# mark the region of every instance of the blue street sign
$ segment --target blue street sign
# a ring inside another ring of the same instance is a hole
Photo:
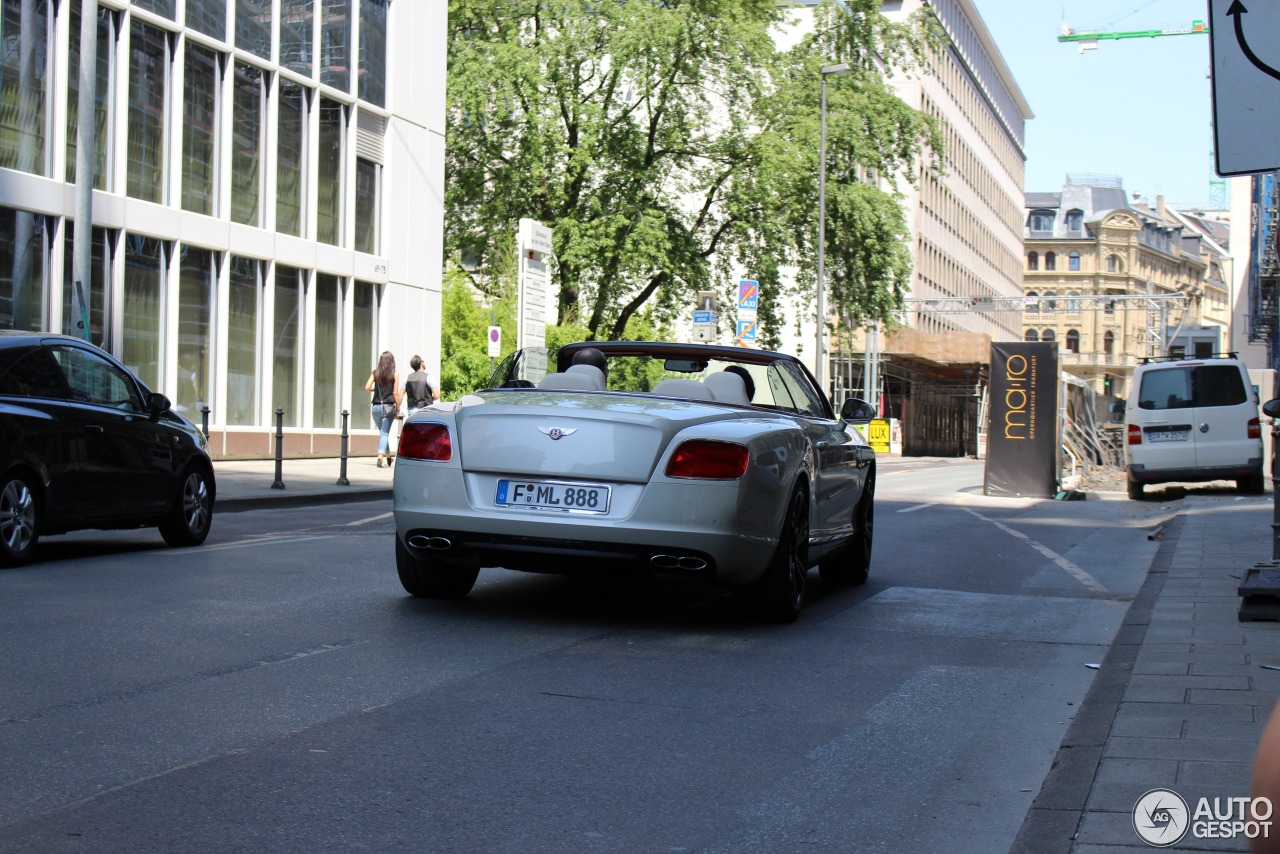
[[[740,280],[738,300],[738,308],[754,310],[758,309],[758,299],[759,295],[758,286],[758,282],[754,280],[745,279]]]
[[[694,311],[693,322],[696,324],[710,324],[715,322],[714,316],[714,312],[708,311]]]
[[[752,341],[756,340],[756,321],[752,320],[737,320],[737,339],[741,341]]]

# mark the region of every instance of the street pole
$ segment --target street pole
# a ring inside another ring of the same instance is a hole
[[[79,40],[79,56],[76,147],[76,186],[74,211],[72,319],[69,325],[73,335],[87,341],[91,339],[89,308],[92,277],[92,242],[93,238],[92,195],[94,176],[96,86],[97,69],[96,52],[98,21],[98,0],[82,0]]]
[[[824,374],[825,352],[824,330],[825,324],[825,284],[824,280],[825,266],[825,210],[827,81],[827,75],[843,75],[851,72],[851,66],[846,63],[823,66],[820,70],[821,80],[820,130],[819,207],[817,253],[816,309],[817,313],[816,335],[815,375],[819,389],[825,392],[823,378]]]

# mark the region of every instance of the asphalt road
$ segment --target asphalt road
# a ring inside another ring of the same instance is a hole
[[[87,533],[47,540],[35,565],[0,576],[0,851],[242,851],[655,852],[1008,850],[1092,676],[1157,548],[1146,536],[1163,510],[1157,501],[1035,502],[982,497],[980,463],[953,461],[885,465],[879,482],[872,581],[856,590],[824,591],[814,571],[810,604],[795,626],[761,626],[723,591],[674,583],[604,583],[486,570],[469,598],[452,604],[405,597],[395,576],[389,501],[220,515],[204,548],[166,550],[155,531]]]

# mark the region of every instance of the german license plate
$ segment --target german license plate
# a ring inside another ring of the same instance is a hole
[[[1147,432],[1147,441],[1154,443],[1163,442],[1184,442],[1188,440],[1189,431],[1184,429],[1179,430],[1151,430]]]
[[[500,506],[539,510],[603,514],[608,511],[610,498],[610,486],[594,484],[499,479],[497,487],[496,504]]]

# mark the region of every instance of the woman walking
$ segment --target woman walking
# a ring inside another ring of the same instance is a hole
[[[392,425],[398,414],[402,396],[394,357],[388,350],[380,354],[377,367],[371,373],[365,385],[365,390],[373,393],[371,410],[374,422],[379,425],[380,437],[377,466],[380,468],[388,466],[389,462],[394,462],[394,455],[389,448],[389,437]]]

